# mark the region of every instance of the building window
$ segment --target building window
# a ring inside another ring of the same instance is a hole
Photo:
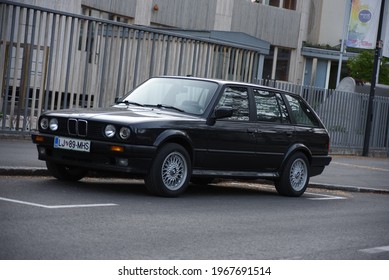
[[[289,66],[291,51],[287,49],[279,48],[278,47],[277,65],[276,70],[276,74],[275,79],[278,80],[288,81]]]
[[[274,53],[274,46],[270,46],[270,49],[269,54],[265,56],[263,67],[263,79],[272,79],[272,69]]]
[[[283,7],[283,8],[291,10],[296,10],[296,0],[284,0]]]
[[[269,4],[267,5],[271,6],[278,7],[280,6],[280,0],[269,0]]]

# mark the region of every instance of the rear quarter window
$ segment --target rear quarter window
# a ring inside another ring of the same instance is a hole
[[[296,97],[287,94],[285,95],[289,103],[291,110],[291,114],[296,123],[296,124],[306,126],[318,127],[321,125],[320,124],[318,120],[314,114],[303,101]]]

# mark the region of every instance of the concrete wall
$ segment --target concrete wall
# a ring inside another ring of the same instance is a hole
[[[195,0],[197,1],[189,0],[155,0],[153,5],[158,5],[158,11],[152,11],[151,19],[151,23],[165,26],[190,29],[207,30],[212,30],[215,22],[216,7],[217,1],[215,0]]]
[[[65,1],[57,0],[11,0],[14,2],[27,4],[45,8],[47,9],[51,9],[65,12],[81,14],[81,4],[82,0],[69,0]]]
[[[233,14],[231,31],[241,31],[261,39],[268,41],[273,45],[289,48],[297,48],[301,12],[291,10],[281,9],[269,6],[254,3],[244,0],[235,0]]]
[[[343,29],[343,21],[345,12],[346,4],[346,0],[327,0],[323,2],[321,14],[320,23],[318,43],[323,44],[327,44],[333,46],[340,44],[340,41],[342,37]]]
[[[137,0],[85,0],[81,0],[82,4],[89,7],[94,7],[92,8],[110,12],[119,15],[121,15],[135,18]],[[41,0],[44,1],[46,0]]]

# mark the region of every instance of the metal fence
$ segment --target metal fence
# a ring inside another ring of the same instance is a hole
[[[160,75],[190,75],[202,77],[218,78],[257,83],[270,85],[268,81],[258,80],[258,62],[260,54],[255,50],[213,40],[209,40],[158,30],[39,8],[23,4],[18,4],[7,1],[0,1],[0,131],[13,131],[23,133],[35,129],[37,119],[42,111],[66,108],[84,108],[108,106],[118,97],[149,77]],[[313,106],[327,127],[331,135],[332,147],[360,149],[363,145],[368,99],[368,95],[309,87],[278,81],[272,81],[270,86],[300,94]],[[374,113],[370,147],[389,150],[389,98],[376,96],[374,102]]]
[[[278,81],[257,80],[256,83],[272,86],[276,88],[296,93],[302,96],[316,111],[329,131],[331,138],[331,146],[339,148],[362,149],[364,140],[369,95],[361,93],[339,91],[299,85]],[[376,149],[385,149],[389,152],[389,97],[375,96],[373,105],[374,110],[370,140],[370,147]]]
[[[120,96],[151,76],[166,75],[188,75],[238,80],[250,82],[257,75],[259,58],[262,54],[255,49],[210,39],[205,39],[149,28],[40,8],[28,5],[6,1],[0,1],[0,121],[0,130],[6,130],[26,132],[36,127],[36,121],[42,111],[66,108],[84,108],[108,106],[113,103],[115,98]]]

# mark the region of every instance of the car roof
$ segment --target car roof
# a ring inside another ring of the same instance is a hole
[[[152,78],[169,78],[186,79],[190,80],[207,81],[217,83],[220,85],[234,85],[238,86],[257,87],[262,89],[266,89],[272,91],[277,91],[277,92],[290,94],[296,96],[297,94],[287,91],[276,88],[252,83],[235,81],[229,80],[218,79],[189,76],[157,76]]]

